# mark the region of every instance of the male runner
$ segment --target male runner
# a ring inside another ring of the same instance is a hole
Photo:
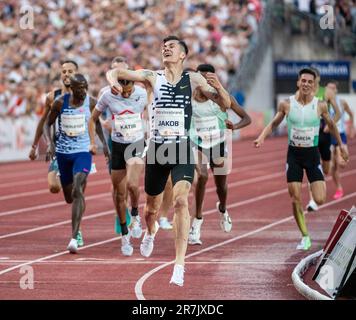
[[[109,110],[112,115],[112,123],[111,138],[112,142],[111,163],[111,176],[113,187],[113,198],[115,207],[118,213],[121,228],[122,240],[121,250],[123,255],[127,256],[131,256],[133,252],[133,248],[130,242],[130,235],[127,224],[126,217],[127,206],[126,199],[126,188],[130,195],[132,207],[132,226],[131,233],[134,238],[140,238],[142,234],[142,230],[140,218],[138,213],[139,195],[139,180],[144,168],[144,163],[142,159],[145,145],[142,115],[147,104],[147,91],[139,86],[135,85],[133,81],[124,80],[120,80],[121,93],[117,94],[113,94],[110,87],[104,91],[100,97],[96,106],[92,113],[90,124],[90,130],[91,144],[94,144],[95,132],[95,122],[99,121],[100,114]]]
[[[353,138],[355,134],[354,121],[354,116],[352,111],[347,102],[337,96],[338,89],[337,87],[338,83],[335,81],[329,81],[326,88],[331,91],[336,95],[336,101],[340,109],[341,113],[341,117],[336,124],[339,131],[344,148],[348,151],[347,144],[347,139],[345,117],[347,113],[351,124],[350,127],[350,137]],[[339,199],[343,197],[344,193],[339,173],[340,169],[344,168],[346,164],[342,159],[339,145],[338,145],[336,140],[333,136],[331,139],[332,148],[332,161],[331,172],[333,180],[336,186],[336,191],[333,197],[335,199]],[[334,117],[334,113],[331,109],[330,113],[332,117]]]
[[[195,214],[190,231],[188,241],[189,244],[202,244],[200,237],[200,231],[203,220],[202,211],[206,185],[209,176],[208,169],[208,162],[213,173],[216,190],[219,200],[216,205],[217,209],[221,216],[220,221],[221,229],[225,232],[230,232],[232,227],[232,222],[230,217],[226,208],[227,192],[227,161],[228,151],[225,133],[226,129],[234,130],[243,128],[251,123],[251,120],[247,113],[238,105],[235,99],[231,95],[231,108],[241,119],[235,126],[228,118],[228,114],[221,110],[220,106],[204,96],[198,87],[193,94],[193,112],[192,123],[190,133],[190,138],[198,151],[196,169],[198,177],[195,189]],[[208,72],[215,73],[215,68],[209,64],[202,64],[197,67],[197,72],[199,72],[205,77]],[[220,167],[219,171],[213,170]]]
[[[82,237],[79,231],[81,221],[85,208],[85,202],[84,193],[88,175],[91,169],[92,157],[91,153],[96,152],[96,146],[90,144],[88,127],[91,111],[96,106],[96,100],[91,97],[87,94],[88,86],[87,79],[81,74],[74,74],[70,79],[70,87],[72,94],[66,94],[55,100],[48,117],[48,122],[46,125],[47,134],[50,132],[50,128],[58,117],[59,124],[57,141],[52,141],[51,148],[51,152],[55,149],[65,201],[69,204],[72,204],[72,237],[67,248],[70,253],[76,253],[78,249],[78,235],[81,243]],[[108,153],[105,141],[100,123],[97,127],[97,133],[103,144],[106,157]]]
[[[341,138],[336,126],[330,117],[326,102],[318,100],[314,95],[315,80],[317,76],[315,72],[310,68],[306,68],[299,71],[297,85],[299,89],[299,94],[292,96],[288,99],[281,102],[278,107],[278,111],[273,120],[264,129],[258,138],[254,141],[255,147],[260,147],[263,143],[266,137],[287,117],[288,134],[287,175],[288,190],[292,201],[294,217],[302,234],[302,241],[298,244],[297,249],[308,250],[311,246],[311,240],[307,228],[302,207],[301,198],[301,191],[303,176],[303,169],[305,169],[310,184],[313,197],[317,204],[321,204],[325,202],[326,196],[326,187],[322,169],[320,163],[320,155],[318,151],[318,144],[320,121],[320,117],[322,117],[339,144],[342,158],[346,161],[348,160],[348,155],[341,143]]]
[[[157,216],[162,200],[162,194],[170,173],[173,185],[173,199],[175,212],[174,221],[176,256],[173,274],[170,282],[182,287],[184,280],[184,263],[190,222],[188,206],[188,196],[194,174],[194,161],[188,135],[192,113],[191,97],[194,90],[199,86],[205,95],[225,108],[229,108],[231,103],[229,95],[217,80],[216,75],[208,73],[206,79],[198,73],[183,72],[183,63],[188,53],[188,49],[185,42],[174,36],[170,36],[164,39],[161,53],[165,69],[160,71],[142,70],[133,71],[121,69],[108,71],[107,78],[112,88],[116,88],[119,79],[144,82],[149,93],[149,97],[154,96],[149,111],[151,133],[147,154],[145,176],[145,189],[147,196],[145,211],[145,216],[147,227],[141,246],[141,254],[146,257],[150,256],[153,250],[155,233],[158,229]]]
[[[320,154],[322,167],[324,175],[328,175],[330,171],[331,161],[331,136],[330,131],[328,127],[322,118],[320,124],[319,136],[319,140],[318,147]],[[335,99],[335,93],[328,89],[319,85],[321,79],[319,70],[315,68],[311,68],[316,74],[315,86],[314,91],[315,97],[322,101],[327,102],[328,107],[328,111],[333,110],[335,115],[333,119],[335,123],[339,120],[341,115],[339,107]],[[317,211],[318,207],[317,203],[313,200],[312,193],[309,187],[309,194],[310,200],[306,207],[308,211]]]
[[[37,157],[37,150],[40,139],[42,135],[45,122],[50,111],[52,105],[55,99],[66,93],[70,93],[70,77],[78,70],[78,66],[76,62],[71,60],[67,60],[61,63],[61,78],[62,84],[61,88],[50,91],[46,96],[45,106],[44,111],[40,120],[37,126],[35,135],[30,152],[29,153],[29,158],[34,161]],[[46,162],[50,160],[50,164],[48,172],[48,183],[49,189],[51,193],[60,193],[61,187],[58,175],[58,166],[56,158],[50,159],[47,152],[46,158]],[[46,134],[44,134],[48,147],[49,147],[51,142],[51,138],[46,136]]]

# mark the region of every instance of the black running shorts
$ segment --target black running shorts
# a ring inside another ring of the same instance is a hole
[[[189,141],[179,143],[167,144],[167,145],[150,142],[147,152],[145,172],[145,192],[151,196],[156,196],[163,192],[168,178],[171,173],[171,175],[173,186],[178,182],[183,180],[193,183],[195,165],[192,150]]]
[[[129,143],[125,144],[112,141],[112,157],[111,162],[112,160],[111,169],[114,170],[121,170],[126,169],[126,163],[130,158],[137,157],[142,158],[144,157],[145,141],[144,139],[138,141],[133,143]]]
[[[319,139],[318,146],[321,158],[324,161],[330,161],[331,159],[331,153],[330,149],[331,143],[331,134],[329,133],[324,133],[323,130],[320,130],[319,133]]]
[[[308,148],[289,146],[287,156],[286,172],[287,176],[287,182],[302,182],[303,178],[303,170],[305,170],[310,183],[317,181],[324,181],[324,176],[322,171],[322,167],[320,163],[320,155],[318,151],[318,147],[312,147]]]

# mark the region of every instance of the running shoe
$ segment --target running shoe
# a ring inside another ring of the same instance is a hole
[[[188,244],[193,245],[202,245],[202,241],[200,239],[200,232],[201,226],[203,222],[203,219],[200,219],[194,218],[189,234],[188,239]]]
[[[171,223],[169,222],[167,217],[161,217],[159,220],[159,224],[160,228],[165,230],[169,230],[173,229],[173,227]]]
[[[303,236],[301,242],[297,245],[296,249],[299,250],[309,250],[311,246],[311,240],[309,236]]]
[[[184,282],[184,275],[185,269],[184,271],[184,266],[176,264],[175,263],[173,273],[171,278],[170,283],[174,284],[178,286],[183,286]]]
[[[343,194],[343,189],[337,189],[333,197],[333,199],[337,200],[343,197],[344,193]]]
[[[222,213],[219,208],[220,202],[217,202],[216,205],[216,207],[218,211],[221,215],[220,225],[221,229],[225,232],[230,232],[232,228],[232,221],[229,215],[227,210],[225,210],[225,213]]]
[[[308,212],[315,211],[317,211],[319,209],[318,206],[312,198],[307,205],[306,208]]]
[[[131,225],[131,233],[133,238],[140,238],[142,235],[142,227],[140,217],[139,215],[135,216],[132,216]]]
[[[121,241],[121,251],[124,256],[131,256],[133,253],[133,247],[130,242],[130,232],[127,234],[122,236]]]
[[[84,243],[81,231],[79,231],[76,238],[78,246],[79,247],[85,246],[84,245]]]
[[[73,253],[77,253],[78,249],[78,244],[77,240],[72,238],[69,243],[67,247],[67,250],[69,250],[69,252],[75,254]]]
[[[89,174],[93,174],[97,173],[96,164],[94,163],[91,164],[91,169],[89,173]]]
[[[142,256],[147,257],[149,257],[152,253],[154,246],[154,239],[157,232],[159,228],[159,225],[157,221],[155,223],[155,232],[151,235],[149,235],[147,229],[144,236],[144,237],[140,246],[140,251]]]

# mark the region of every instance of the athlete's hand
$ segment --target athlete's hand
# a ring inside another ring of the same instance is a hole
[[[356,133],[355,129],[352,125],[349,130],[349,135],[350,139],[354,139],[356,134]]]
[[[340,151],[342,159],[345,161],[346,164],[349,160],[349,155],[347,150],[343,144],[341,147],[340,145]]]
[[[89,148],[89,152],[93,155],[96,155],[97,153],[97,145],[93,144],[91,144]]]
[[[329,125],[325,125],[324,129],[323,130],[324,133],[329,133],[330,131],[329,127],[327,126]]]
[[[107,147],[105,147],[104,146],[103,151],[106,161],[106,163],[109,164],[110,162],[110,155],[109,151]]]
[[[207,81],[208,84],[212,87],[216,89],[220,89],[222,86],[216,74],[208,72],[205,77]]]
[[[102,127],[109,131],[111,133],[112,128],[111,123],[111,121],[109,119],[103,120],[100,118],[100,120]]]
[[[258,137],[255,141],[254,139],[254,146],[257,148],[261,147],[264,142],[264,139],[259,137],[259,139]]]
[[[121,94],[122,92],[122,87],[118,84],[114,84],[116,85],[112,85],[111,88],[111,93],[115,95]]]
[[[37,157],[37,148],[36,146],[32,146],[30,151],[29,153],[29,157],[31,160],[35,160]]]
[[[225,122],[227,129],[235,130],[234,129],[234,124],[229,120],[225,120]]]
[[[53,143],[50,143],[47,147],[45,161],[47,162],[53,159],[55,152],[55,147]]]

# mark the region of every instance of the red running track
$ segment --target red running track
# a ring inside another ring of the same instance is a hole
[[[0,165],[0,299],[193,299],[232,300],[239,299],[304,299],[296,291],[291,280],[292,270],[303,257],[318,250],[323,246],[340,209],[348,209],[353,205],[356,194],[354,184],[356,176],[356,156],[352,156],[349,165],[342,173],[345,192],[345,197],[337,201],[331,200],[335,189],[331,181],[327,179],[328,194],[326,204],[317,213],[307,214],[307,220],[313,243],[311,251],[301,252],[294,249],[301,238],[293,218],[285,178],[286,137],[268,139],[261,149],[254,149],[251,141],[238,141],[233,144],[233,170],[229,177],[228,209],[233,221],[232,233],[223,233],[219,227],[219,216],[215,208],[217,198],[212,179],[209,180],[204,207],[205,216],[202,232],[203,246],[189,246],[186,261],[185,283],[183,288],[169,285],[174,256],[174,244],[172,231],[159,230],[152,257],[145,259],[139,253],[140,240],[133,238],[134,252],[133,257],[122,257],[120,249],[121,241],[114,231],[114,214],[110,191],[110,181],[102,156],[95,157],[98,173],[90,176],[86,194],[87,208],[82,224],[85,246],[75,255],[68,254],[65,248],[71,236],[70,207],[64,203],[62,194],[53,195],[48,192],[46,183],[47,165],[43,162],[24,162]],[[30,265],[33,269],[34,289],[21,290],[21,280]],[[306,184],[303,186],[303,203],[307,203]],[[355,153],[355,143],[350,143],[350,155]],[[145,200],[142,191],[141,204]]]

